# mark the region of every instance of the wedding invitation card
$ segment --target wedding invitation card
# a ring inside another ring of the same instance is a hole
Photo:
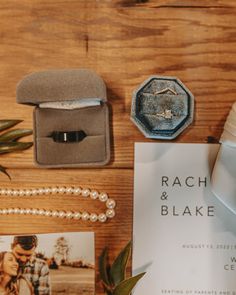
[[[133,276],[146,270],[146,274],[141,280],[134,291],[135,295],[187,294],[192,295],[236,295],[236,216],[219,201],[211,191],[210,184],[210,176],[219,148],[219,144],[185,144],[163,143],[136,143],[135,148],[134,212],[134,225],[133,240],[134,244],[133,255]]]

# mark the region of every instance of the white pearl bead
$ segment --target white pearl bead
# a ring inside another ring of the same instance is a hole
[[[43,187],[42,190],[42,195],[46,194],[46,188]]]
[[[11,196],[12,195],[13,196],[17,196],[18,195],[18,191],[16,190],[12,190]]]
[[[73,192],[73,188],[71,187],[67,187],[66,190],[66,194],[72,194]]]
[[[12,214],[13,212],[13,208],[9,208],[8,210],[8,214]]]
[[[73,194],[77,195],[81,194],[82,189],[79,187],[77,187],[73,189]]]
[[[106,216],[109,218],[113,218],[115,216],[115,212],[114,209],[108,209],[106,212]]]
[[[88,197],[90,194],[90,190],[86,188],[82,190],[82,196],[84,197]]]
[[[20,189],[19,192],[19,196],[24,196],[24,190]]]
[[[2,210],[1,208],[1,214],[8,214],[8,209],[3,208]]]
[[[95,199],[94,200],[98,198],[99,195],[97,191],[93,190],[90,194],[91,199]]]
[[[64,194],[66,190],[66,188],[64,187],[59,187],[58,192],[60,194]]]
[[[12,190],[11,189],[7,189],[6,191],[6,195],[10,196],[12,194]]]
[[[108,199],[108,195],[106,193],[102,192],[101,194],[100,192],[99,199],[101,202],[106,202]]]
[[[25,215],[25,210],[24,209],[20,209],[19,212],[19,214],[23,215],[24,213]]]
[[[42,209],[41,208],[38,212],[38,216],[39,215],[43,216],[45,211]]]
[[[54,194],[58,193],[59,188],[57,187],[52,187],[51,190],[52,194]]]
[[[5,195],[6,194],[6,190],[5,189],[1,189],[0,192],[1,195]]]
[[[64,218],[65,216],[65,212],[63,211],[59,211],[58,216],[60,218]]]
[[[32,215],[37,215],[38,214],[38,210],[36,209],[32,209],[31,212]]]
[[[108,219],[107,218],[106,214],[102,213],[100,214],[99,214],[98,219],[100,222],[104,222]]]
[[[48,216],[46,217],[51,216],[51,211],[50,210],[46,210],[45,212],[45,216]]]
[[[81,218],[81,213],[80,212],[76,212],[76,214],[75,212],[73,218],[78,220],[79,219]]]
[[[116,204],[115,200],[112,199],[108,199],[106,203],[106,207],[109,209],[114,209],[116,205]]]
[[[93,213],[91,213],[90,218],[91,223],[92,222],[96,222],[98,218],[97,214]]]
[[[88,220],[90,216],[89,217],[89,213],[85,212],[83,212],[82,215],[82,219],[83,221],[87,221]]]
[[[32,189],[31,191],[31,195],[36,196],[37,194],[37,189]]]
[[[55,210],[53,211],[52,212],[51,216],[54,217],[58,217],[59,216],[59,212]]]
[[[14,208],[14,214],[19,214],[19,210],[20,212],[19,208]]]
[[[71,219],[73,216],[73,212],[69,211],[66,213],[66,218]]]
[[[31,209],[27,208],[26,210],[25,208],[25,213],[28,214],[32,213],[31,212]]]
[[[51,188],[44,188],[44,192],[47,196],[48,195],[51,193]]]
[[[25,194],[26,196],[30,196],[31,195],[31,191],[32,190],[29,189],[25,190]]]

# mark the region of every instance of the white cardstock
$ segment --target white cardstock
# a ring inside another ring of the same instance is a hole
[[[236,295],[236,216],[215,197],[210,188],[210,175],[220,146],[215,144],[135,143],[135,150],[134,212],[134,229],[133,276],[146,270],[146,274],[140,281],[134,291],[134,295],[156,295],[169,294],[174,295],[178,294],[189,295]]]

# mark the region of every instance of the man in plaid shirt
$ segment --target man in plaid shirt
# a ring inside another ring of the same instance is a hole
[[[50,287],[49,268],[46,262],[43,260],[35,257],[35,250],[38,244],[37,236],[15,236],[12,245],[12,251],[18,262],[23,274],[28,281],[32,284],[34,291],[34,295],[50,295],[51,293]]]

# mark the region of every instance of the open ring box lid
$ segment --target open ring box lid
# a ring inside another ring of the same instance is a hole
[[[131,119],[134,123],[147,138],[171,140],[175,138],[192,123],[194,114],[194,96],[190,91],[177,77],[152,76],[146,80],[135,90],[133,94],[131,114]]]
[[[109,115],[109,109],[107,103],[106,87],[104,82],[95,72],[85,69],[75,69],[71,70],[51,70],[30,74],[18,83],[16,96],[18,103],[23,104],[34,105],[34,145],[35,161],[38,166],[46,167],[91,167],[102,166],[108,163],[110,156]],[[87,136],[81,142],[55,142],[51,136],[53,132],[63,132],[80,131],[84,131]]]

